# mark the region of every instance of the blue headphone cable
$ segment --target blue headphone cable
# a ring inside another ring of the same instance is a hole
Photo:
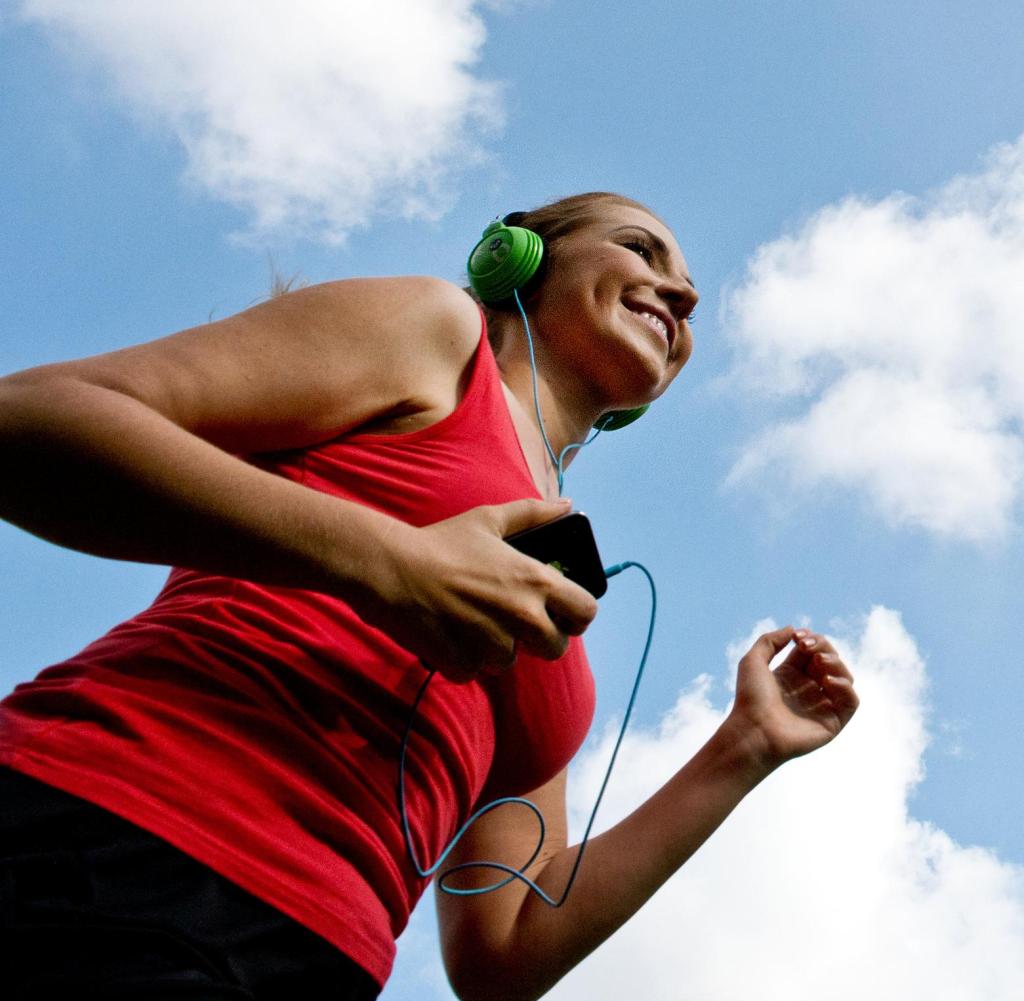
[[[631,567],[639,569],[646,576],[651,592],[651,612],[645,645],[619,733],[603,780],[580,845],[574,865],[564,890],[556,901],[525,874],[540,853],[546,832],[543,816],[535,804],[523,797],[503,797],[481,807],[462,826],[434,864],[425,869],[421,867],[414,849],[406,807],[405,764],[409,739],[418,708],[436,671],[429,672],[414,700],[401,744],[397,794],[406,849],[418,875],[425,878],[435,874],[466,831],[478,818],[499,806],[508,803],[517,803],[525,806],[536,815],[540,828],[537,846],[529,860],[518,869],[500,862],[490,861],[472,861],[453,866],[440,875],[438,886],[445,893],[460,896],[474,896],[494,891],[517,879],[523,882],[548,905],[559,908],[566,899],[580,867],[586,846],[631,716],[652,642],[656,615],[656,590],[653,577],[641,563],[627,561],[604,569],[605,575],[610,578]],[[446,882],[454,873],[471,868],[492,868],[507,874],[503,880],[483,887],[464,889],[448,886]]]
[[[549,441],[540,408],[534,345],[528,318],[516,288],[513,294],[524,324],[530,358],[533,394],[538,425],[549,457],[557,472],[558,495],[562,494],[564,475],[563,467],[566,455],[573,450],[582,448],[594,441],[603,429],[598,428],[582,442],[567,444],[557,458]]]
[[[528,861],[518,869],[503,863],[492,861],[472,861],[453,866],[440,875],[438,886],[443,892],[458,896],[474,896],[494,891],[517,879],[523,882],[548,905],[558,908],[566,900],[580,867],[586,846],[631,716],[653,639],[657,604],[656,589],[652,575],[641,563],[627,561],[604,569],[605,576],[609,579],[631,567],[639,569],[646,576],[651,592],[651,611],[645,645],[618,737],[567,883],[560,897],[556,901],[524,873],[538,857],[544,842],[546,828],[543,816],[535,804],[523,797],[504,797],[487,804],[475,812],[462,826],[434,864],[425,869],[421,867],[414,849],[407,811],[405,785],[405,766],[409,739],[419,706],[436,671],[430,670],[414,700],[401,743],[399,763],[397,797],[406,851],[418,875],[424,879],[435,874],[463,835],[478,818],[503,804],[516,803],[526,806],[537,816],[540,831],[537,846]],[[557,457],[549,441],[540,409],[534,346],[528,318],[516,289],[513,294],[524,324],[529,352],[536,417],[548,455],[556,469],[559,496],[562,492],[565,456],[571,451],[589,445],[600,433],[600,427],[584,441],[567,445]],[[468,889],[452,888],[445,881],[457,872],[471,868],[492,868],[507,874],[503,880],[486,886]]]

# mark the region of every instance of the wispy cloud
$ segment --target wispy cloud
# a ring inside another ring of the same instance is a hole
[[[914,525],[938,535],[978,542],[1000,538],[1013,528],[1024,485],[1024,139],[991,149],[978,173],[955,178],[924,199],[895,194],[876,202],[853,197],[818,212],[796,232],[759,248],[742,282],[727,296],[722,317],[737,357],[729,384],[780,410],[754,439],[747,442],[728,479],[731,484],[766,482],[806,494],[811,487],[834,487],[857,492],[892,526]]]
[[[1003,1001],[1024,995],[1024,871],[982,848],[960,846],[942,831],[909,815],[908,798],[923,777],[923,754],[928,743],[925,664],[896,612],[878,607],[837,641],[855,674],[863,706],[847,730],[830,746],[785,766],[758,788],[701,850],[636,917],[552,992],[552,999],[645,997],[655,1001],[725,1001],[754,996],[769,1001],[822,997],[834,1001],[861,1001],[866,997],[929,1001],[940,998]],[[604,827],[628,813],[684,763],[718,726],[725,712],[714,704],[717,681],[704,675],[683,693],[657,729],[628,736],[602,812]],[[571,802],[577,830],[596,793],[614,734],[610,732],[581,757]]]
[[[176,135],[187,157],[187,179],[204,191],[242,209],[250,219],[246,236],[299,235],[336,243],[377,215],[435,218],[451,207],[457,174],[485,158],[483,139],[502,125],[500,87],[473,74],[486,36],[474,0],[379,0],[373,4],[307,0],[176,0],[172,4],[158,0],[24,0],[20,14],[69,44],[67,50],[95,65],[138,119]]]

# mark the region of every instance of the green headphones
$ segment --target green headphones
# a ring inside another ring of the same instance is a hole
[[[515,292],[522,289],[533,278],[537,276],[544,257],[544,246],[542,238],[531,230],[510,224],[514,219],[521,218],[522,213],[511,213],[500,220],[496,219],[486,227],[479,242],[475,245],[468,258],[467,269],[471,286],[483,303],[494,306],[510,306]],[[632,423],[646,412],[649,405],[605,414],[593,426],[603,431],[618,429]]]

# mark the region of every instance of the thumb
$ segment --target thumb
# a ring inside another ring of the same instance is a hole
[[[766,669],[775,655],[782,651],[794,637],[796,630],[791,626],[787,626],[780,629],[764,633],[756,641],[740,662],[741,671],[756,667],[762,669]]]
[[[553,501],[526,498],[494,506],[492,510],[495,526],[500,535],[505,538],[518,532],[543,524],[569,512],[573,503],[567,498],[559,498]]]

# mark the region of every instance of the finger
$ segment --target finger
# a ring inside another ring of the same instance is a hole
[[[556,571],[551,570],[551,585],[546,601],[547,613],[560,631],[572,635],[581,635],[595,618],[598,610],[598,602],[589,591]]]
[[[854,679],[849,668],[834,651],[815,651],[809,666],[809,673],[817,679],[830,675],[844,678],[852,683]]]
[[[794,650],[786,661],[798,670],[819,681],[827,672],[853,681],[853,676],[840,657],[828,637],[801,627],[794,632]]]
[[[448,664],[443,665],[435,670],[448,680],[456,684],[465,684],[473,680],[477,677],[477,673]]]
[[[518,657],[518,642],[513,639],[493,659],[489,660],[486,666],[491,673],[498,674],[502,674],[509,670],[516,664]]]
[[[787,626],[781,629],[762,634],[744,656],[739,660],[737,671],[737,680],[738,692],[748,688],[752,691],[757,690],[766,683],[770,675],[770,667],[772,659],[785,648],[792,638],[794,633],[793,627]]]
[[[743,660],[751,658],[767,664],[793,640],[796,630],[790,625],[783,628],[762,634],[755,642]]]
[[[494,677],[503,675],[515,665],[518,659],[520,644],[514,641],[510,648],[506,650],[498,660],[486,664],[481,667],[479,673]]]
[[[529,594],[520,602],[512,603],[510,608],[498,612],[498,620],[505,633],[527,651],[544,659],[553,660],[563,656],[568,646],[569,638],[560,622],[556,622],[545,605],[548,582],[552,573],[561,584],[561,575],[531,561],[535,564],[532,570],[534,583]]]
[[[835,649],[828,638],[824,635],[817,633],[805,628],[794,630],[794,640],[798,649],[805,652],[811,652],[836,653]]]
[[[545,523],[567,513],[571,508],[571,501],[567,498],[560,498],[554,501],[527,498],[489,507],[492,522],[498,532],[503,538],[526,529]]]
[[[441,654],[434,662],[440,673],[459,683],[473,680],[482,672],[499,673],[512,666],[516,659],[516,645],[515,632],[512,626],[483,618],[474,622],[472,629],[463,628],[457,631],[445,630],[437,638]]]
[[[826,675],[821,682],[822,688],[828,696],[838,717],[844,726],[847,724],[859,707],[860,701],[852,682],[849,678]]]
[[[453,683],[462,684],[472,681],[477,674],[477,669],[463,656],[453,656],[446,648],[438,647],[436,654],[428,658],[421,658],[421,663],[431,671],[435,671]]]
[[[526,650],[545,659],[554,660],[564,655],[568,647],[569,635],[581,633],[591,619],[590,606],[597,604],[590,594],[557,572],[538,566],[539,575],[537,588],[529,605],[519,609],[516,618],[507,624]]]
[[[498,676],[509,670],[516,662],[518,654],[515,644],[510,644],[507,648],[484,657],[469,659],[463,659],[458,662],[447,661],[438,671],[453,682],[461,684],[477,679],[482,675]]]
[[[521,645],[523,649],[546,660],[556,660],[564,655],[568,647],[569,637],[547,618],[547,627],[537,626],[528,633],[524,633],[521,638]]]

